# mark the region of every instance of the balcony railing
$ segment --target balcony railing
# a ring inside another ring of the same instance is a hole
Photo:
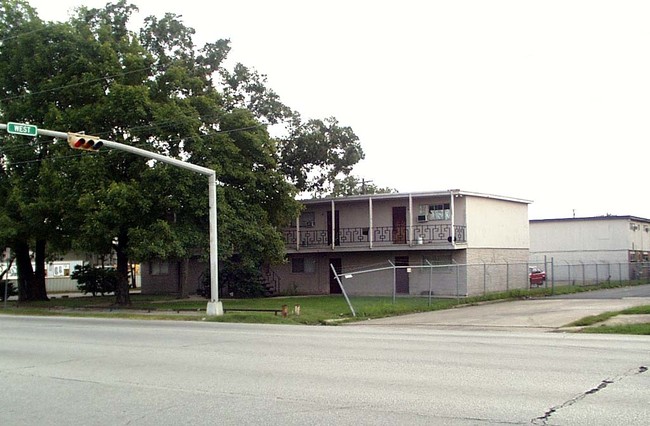
[[[466,243],[466,226],[453,225],[453,233],[451,224],[437,224],[431,225],[420,224],[412,226],[412,241],[408,227],[396,227],[388,226],[372,228],[372,244],[376,246],[399,245],[421,245],[445,243],[455,242],[460,243]],[[284,234],[285,243],[288,248],[296,247],[300,237],[300,246],[314,248],[332,246],[332,231],[323,230],[301,229],[299,234],[297,229],[285,229]],[[366,227],[354,227],[352,228],[340,228],[334,233],[334,246],[361,247],[370,245],[370,230]]]

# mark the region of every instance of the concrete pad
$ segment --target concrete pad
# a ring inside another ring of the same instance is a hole
[[[410,326],[438,328],[489,329],[517,330],[528,329],[539,331],[555,331],[568,324],[585,317],[612,311],[617,311],[641,305],[650,305],[650,297],[611,299],[532,299],[516,301],[489,303],[472,306],[465,306],[452,309],[365,321],[357,324],[384,326]]]

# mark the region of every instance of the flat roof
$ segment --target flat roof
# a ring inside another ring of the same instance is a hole
[[[456,195],[461,196],[467,196],[494,199],[505,201],[527,204],[531,204],[532,201],[518,198],[467,191],[456,189],[451,189],[453,190],[398,193],[369,194],[337,197],[331,197],[304,199],[297,200],[305,204],[315,204],[334,200],[335,202],[358,201],[362,201],[371,199],[376,200],[386,200],[413,197],[436,197]]]
[[[583,217],[569,218],[563,218],[541,219],[535,219],[528,221],[531,223],[558,222],[585,221],[615,220],[626,220],[633,221],[650,223],[650,219],[635,216],[627,215],[604,215],[602,216]]]

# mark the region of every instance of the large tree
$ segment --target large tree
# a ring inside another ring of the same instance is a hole
[[[63,229],[63,206],[66,202],[66,195],[63,189],[63,174],[57,171],[57,165],[49,161],[55,148],[49,140],[41,138],[28,138],[20,136],[5,136],[2,140],[3,170],[1,186],[7,188],[0,214],[5,224],[3,234],[4,244],[12,249],[18,269],[19,300],[47,300],[45,288],[45,262],[48,242],[54,247],[65,247],[65,242],[60,236]],[[60,26],[49,27],[38,19],[34,10],[25,2],[3,0],[0,4],[0,37],[3,41],[0,47],[0,115],[5,121],[42,122],[53,114],[48,105],[40,102],[43,96],[52,90],[52,79],[56,77],[56,70],[51,67],[52,44],[61,34]]]
[[[393,193],[397,192],[395,189],[387,187],[379,187],[371,181],[353,175],[349,175],[340,179],[336,179],[333,183],[331,193],[327,194],[330,196],[349,196],[371,194]]]
[[[340,126],[335,119],[302,121],[299,115],[281,103],[278,96],[266,86],[265,77],[238,64],[231,73],[221,66],[231,47],[226,39],[196,47],[192,41],[193,32],[174,14],[147,18],[139,34],[130,31],[127,24],[136,7],[121,1],[99,9],[79,8],[67,23],[42,22],[24,0],[0,0],[0,38],[0,121],[37,122],[41,128],[78,131],[182,159],[216,170],[220,224],[219,247],[221,261],[254,269],[264,262],[280,261],[284,248],[277,228],[299,212],[294,198],[298,190],[320,190],[340,173],[346,174],[364,154],[352,129]],[[201,176],[119,151],[105,149],[96,154],[71,151],[65,142],[42,138],[13,137],[4,139],[1,190],[6,193],[8,202],[0,209],[0,222],[9,224],[10,231],[0,232],[0,239],[23,256],[36,255],[35,281],[42,283],[41,296],[31,283],[21,291],[26,300],[45,296],[43,269],[47,251],[74,248],[97,254],[116,253],[119,279],[116,303],[129,304],[127,273],[129,260],[188,258],[196,249],[208,247],[207,181]],[[266,126],[274,123],[287,128],[286,137],[272,139]],[[32,262],[18,262],[19,270],[30,271]]]
[[[224,105],[226,109],[245,108],[251,111],[255,117],[263,122],[283,130],[277,138],[277,152],[280,169],[299,191],[319,195],[331,192],[335,181],[349,175],[354,165],[365,157],[357,136],[350,126],[341,126],[336,117],[304,120],[298,112],[292,110],[281,102],[280,98],[272,89],[268,88],[266,76],[248,68],[242,64],[237,64],[232,71],[221,69],[222,80],[221,84],[224,94]]]

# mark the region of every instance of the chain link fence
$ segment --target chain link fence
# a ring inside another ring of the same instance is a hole
[[[532,287],[587,286],[610,282],[636,281],[650,282],[650,262],[601,263],[573,262],[556,262],[552,259],[542,262],[508,263],[452,264],[443,265],[428,263],[413,265],[407,265],[390,262],[347,269],[337,273],[331,268],[344,293],[351,296],[419,296],[441,298],[477,296],[518,289],[528,289]]]

